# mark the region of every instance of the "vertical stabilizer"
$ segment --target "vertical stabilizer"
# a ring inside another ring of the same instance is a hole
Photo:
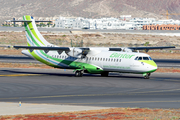
[[[53,45],[46,41],[43,36],[42,36],[38,30],[36,25],[35,22],[35,21],[32,16],[26,15],[27,16],[23,16],[23,20],[26,21],[28,21],[24,23],[25,27],[26,36],[27,38],[27,42],[28,46],[53,46]]]

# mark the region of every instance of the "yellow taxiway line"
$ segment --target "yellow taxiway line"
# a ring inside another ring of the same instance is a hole
[[[10,77],[23,76],[37,76],[41,74],[8,74],[6,75],[0,75],[0,77]]]

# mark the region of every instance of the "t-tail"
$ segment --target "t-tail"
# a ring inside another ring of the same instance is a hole
[[[26,35],[27,39],[27,42],[28,46],[45,46],[43,47],[48,46],[55,46],[46,41],[39,31],[38,31],[37,27],[35,23],[35,21],[32,16],[26,15],[22,17],[24,18],[22,19],[26,22],[24,22]]]

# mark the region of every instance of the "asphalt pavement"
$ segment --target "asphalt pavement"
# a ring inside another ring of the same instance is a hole
[[[54,70],[48,69],[19,69],[5,68],[1,68],[0,71],[0,102],[13,102],[17,103],[20,101],[24,103],[48,104],[65,105],[87,106],[104,107],[130,107],[165,108],[179,108],[180,100],[180,73],[153,73],[149,79],[144,79],[141,74],[129,74],[111,73],[109,77],[102,77],[99,75],[84,74],[84,77],[75,77],[73,71],[69,70],[55,69]]]

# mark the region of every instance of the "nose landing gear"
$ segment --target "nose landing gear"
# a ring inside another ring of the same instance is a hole
[[[144,73],[143,75],[144,79],[149,79],[150,75],[152,74],[150,73]]]

